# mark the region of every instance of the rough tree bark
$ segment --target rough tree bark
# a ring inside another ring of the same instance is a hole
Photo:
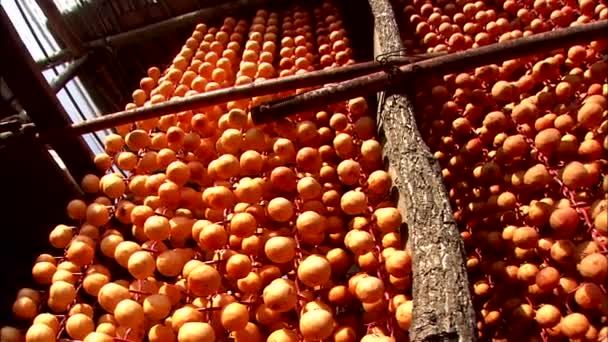
[[[412,341],[472,341],[476,340],[475,325],[475,315],[472,304],[464,260],[464,247],[454,219],[446,191],[442,181],[440,169],[435,159],[419,133],[411,104],[406,96],[389,89],[386,93],[380,95],[378,114],[378,127],[385,139],[384,153],[389,162],[389,170],[393,175],[394,183],[399,193],[399,207],[405,214],[408,226],[408,246],[413,252],[413,323],[410,329],[410,337]],[[368,0],[375,19],[374,38],[374,52],[375,56],[403,49],[396,21],[389,0]]]

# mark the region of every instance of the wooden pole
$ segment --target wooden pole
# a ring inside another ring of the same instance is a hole
[[[329,83],[339,82],[380,70],[389,65],[402,65],[431,55],[418,55],[420,56],[400,57],[390,59],[385,63],[380,63],[373,61],[355,64],[336,69],[322,70],[279,78],[271,79],[256,83],[245,84],[203,93],[184,98],[177,99],[145,107],[105,115],[73,125],[70,132],[58,132],[61,136],[67,133],[79,135],[113,127],[123,124],[174,113],[246,98],[271,94],[287,90],[293,90],[299,88],[314,87]]]
[[[57,136],[78,135],[113,127],[118,125],[211,105],[293,89],[311,87],[327,84],[325,87],[262,105],[252,109],[252,116],[255,124],[265,123],[300,112],[328,105],[343,100],[384,90],[389,82],[404,82],[413,81],[419,75],[440,74],[463,71],[479,66],[525,56],[602,38],[608,35],[608,21],[604,21],[558,30],[451,54],[444,54],[428,59],[432,55],[392,57],[386,64],[367,62],[336,69],[324,70],[268,80],[258,83],[236,86],[169,101],[141,108],[104,115],[72,126],[64,132],[43,132],[50,138],[53,134]],[[375,72],[382,69],[399,71],[395,73]],[[423,60],[409,64],[417,59]],[[401,65],[397,70],[393,67]]]
[[[411,103],[407,97],[390,88],[379,97],[378,118],[379,128],[386,140],[384,144],[384,154],[389,162],[389,170],[400,196],[399,207],[404,212],[408,227],[408,246],[413,255],[413,322],[409,332],[411,341],[417,342],[428,341],[472,341],[476,339],[475,326],[476,320],[469,290],[469,284],[466,271],[464,246],[454,219],[446,190],[443,184],[439,165],[419,133]],[[379,55],[402,49],[402,44],[392,8],[388,0],[368,0],[375,18],[374,39],[374,55]]]

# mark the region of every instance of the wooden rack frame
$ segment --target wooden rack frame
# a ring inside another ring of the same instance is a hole
[[[480,66],[549,51],[608,37],[608,21],[580,25],[419,61],[402,55],[383,63],[367,62],[336,69],[314,72],[213,91],[132,110],[109,114],[77,124],[70,124],[51,87],[42,77],[38,68],[76,57],[97,46],[126,45],[141,34],[154,35],[167,30],[168,25],[193,25],[203,12],[207,15],[246,5],[253,6],[269,2],[258,0],[239,0],[174,18],[164,22],[81,45],[78,41],[61,53],[37,65],[20,41],[4,10],[0,9],[0,32],[4,38],[3,51],[11,51],[2,71],[15,94],[26,100],[22,104],[36,125],[39,138],[49,142],[57,151],[77,180],[94,169],[90,156],[79,135],[128,123],[206,106],[293,89],[321,87],[292,97],[265,104],[252,110],[254,123],[263,123],[354,97],[383,92],[378,110],[379,129],[384,139],[384,152],[389,162],[388,167],[400,196],[398,204],[408,223],[408,246],[413,252],[413,278],[414,320],[410,333],[411,341],[475,341],[475,319],[464,262],[464,250],[442,180],[439,166],[418,132],[411,101],[395,86],[405,82],[411,82],[422,75],[439,75],[469,70]],[[376,57],[404,49],[389,0],[368,0],[374,19],[374,53]],[[76,75],[78,65],[85,62],[85,57],[74,66]]]

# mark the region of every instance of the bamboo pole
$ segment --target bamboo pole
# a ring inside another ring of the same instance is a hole
[[[608,37],[608,20],[575,26],[494,44],[441,56],[402,66],[396,73],[379,72],[371,75],[362,76],[346,82],[335,84],[280,100],[264,104],[251,110],[254,123],[259,124],[268,122],[301,112],[323,107],[336,102],[381,91],[388,82],[414,82],[417,77],[427,77],[431,75],[440,75],[467,71],[476,67],[537,54],[588,42]]]
[[[336,69],[330,69],[266,80],[262,82],[240,85],[199,94],[184,98],[177,99],[154,105],[105,115],[73,125],[70,134],[83,134],[114,127],[119,125],[201,107],[223,103],[240,99],[266,95],[288,90],[293,90],[299,88],[314,87],[329,83],[344,81],[356,77],[383,69],[388,65],[401,65],[430,56],[425,54],[416,56],[391,58],[383,63],[374,61],[359,63]]]
[[[369,75],[364,74],[383,68],[376,62],[368,62],[343,68],[324,70],[269,80],[258,83],[230,87],[132,110],[108,114],[76,124],[61,132],[41,132],[48,136],[57,138],[68,135],[78,135],[114,127],[118,125],[212,105],[299,88],[314,87],[324,84],[338,83],[292,97],[268,103],[252,109],[252,116],[256,124],[268,122],[303,111],[359,96],[382,91],[389,81],[403,82],[410,81],[419,75],[442,74],[468,70],[480,66],[587,42],[608,36],[608,21],[576,26],[482,47],[432,58],[399,67],[399,73],[376,72]],[[407,63],[412,60],[405,57],[404,59],[396,58],[384,66],[390,71],[394,65]]]

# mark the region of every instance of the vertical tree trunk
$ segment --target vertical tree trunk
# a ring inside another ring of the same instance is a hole
[[[437,162],[418,131],[412,107],[408,98],[389,89],[386,93],[381,95],[378,111],[378,126],[386,140],[384,150],[395,185],[399,193],[399,207],[405,214],[408,226],[408,246],[413,252],[413,323],[410,329],[411,341],[472,341],[476,339],[475,326],[475,315],[471,300],[464,258],[464,246],[452,215],[452,211]],[[375,18],[374,41],[374,56],[401,50],[403,47],[392,8],[388,0],[368,0]]]

